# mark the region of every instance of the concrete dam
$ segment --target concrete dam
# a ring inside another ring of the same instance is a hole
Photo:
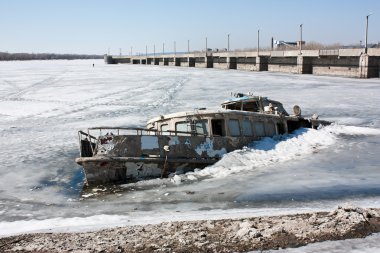
[[[137,64],[184,67],[212,68],[223,69],[231,69],[251,71],[263,71],[278,72],[300,74],[308,74],[334,76],[340,76],[356,78],[380,78],[380,48],[369,48],[367,53],[364,53],[364,49],[313,50],[264,51],[256,52],[248,51],[211,52],[178,53],[162,54],[149,54],[134,56],[117,56],[105,55],[104,58],[106,64]]]

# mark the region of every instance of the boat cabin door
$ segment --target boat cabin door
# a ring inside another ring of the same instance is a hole
[[[214,136],[225,136],[225,124],[224,119],[213,119],[211,120],[212,134]]]

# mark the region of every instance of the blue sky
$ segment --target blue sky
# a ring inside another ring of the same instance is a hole
[[[190,50],[202,50],[207,36],[209,48],[227,48],[227,34],[230,33],[230,49],[240,49],[257,46],[257,30],[260,29],[260,46],[270,46],[271,36],[278,40],[294,41],[299,39],[299,25],[303,23],[303,38],[306,42],[313,41],[329,44],[338,42],[344,44],[355,44],[364,39],[365,27],[365,18],[368,13],[374,13],[369,19],[369,42],[380,42],[380,0],[374,0],[259,0],[114,0],[0,0],[0,28],[1,32],[0,51],[38,53],[46,52],[55,53],[75,53],[98,54],[107,53],[109,47],[111,54],[119,54],[120,47],[123,53],[129,53],[133,46],[133,53],[140,52],[145,53],[145,47],[148,46],[148,51],[153,51],[153,45],[156,44],[156,52],[161,52],[163,43],[165,43],[165,51],[173,51],[173,45],[176,40],[176,51],[187,51],[187,40],[190,40]]]

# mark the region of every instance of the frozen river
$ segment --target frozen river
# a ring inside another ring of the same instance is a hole
[[[367,80],[260,72],[261,73],[188,68],[133,65],[107,65],[100,61],[80,61],[50,61],[0,62],[0,194],[0,235],[31,231],[52,229],[65,231],[131,224],[153,223],[168,220],[232,217],[269,214],[303,212],[314,210],[328,210],[342,204],[349,203],[366,207],[380,207],[380,79]],[[78,154],[77,131],[88,127],[103,126],[144,127],[147,120],[158,115],[203,107],[218,109],[221,103],[229,97],[231,92],[250,92],[281,101],[289,113],[294,104],[300,105],[305,115],[319,114],[322,119],[332,120],[338,123],[318,131],[302,129],[293,134],[271,139],[267,138],[244,149],[228,154],[218,163],[202,171],[180,176],[181,180],[155,180],[126,186],[119,192],[85,198],[81,197],[84,176],[82,170],[74,161]]]

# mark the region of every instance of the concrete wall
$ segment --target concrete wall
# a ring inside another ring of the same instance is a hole
[[[176,66],[186,67],[190,67],[190,65],[193,60],[190,59],[192,58],[186,57],[180,57],[182,58],[177,58]]]
[[[124,57],[116,56],[115,57],[104,55],[104,61],[108,64],[122,63],[145,64],[151,64],[165,66],[174,66],[223,69],[233,69],[251,71],[266,71],[305,74],[328,75],[354,77],[361,78],[380,77],[380,49],[375,49],[369,48],[368,54],[364,54],[364,49],[315,50],[296,50],[282,51],[238,52],[205,52],[181,54],[174,54],[156,55],[152,58],[145,56],[128,56]]]
[[[255,71],[259,71],[258,67],[256,64],[256,58],[258,57],[238,57],[236,60],[236,69],[238,70]]]
[[[325,75],[334,76],[353,77],[359,77],[359,67],[343,67],[327,66],[329,67],[323,66],[313,66],[312,70],[312,74],[317,75]]]
[[[298,70],[297,65],[286,65],[272,64],[268,64],[268,71],[273,72],[277,72],[290,73],[297,74],[298,72]]]
[[[219,54],[219,57],[214,57],[213,60],[213,68],[220,69],[228,69],[227,59],[226,54]]]
[[[220,69],[228,69],[228,67],[227,63],[215,63],[214,61],[213,66],[213,68]]]
[[[322,57],[312,59],[312,74],[319,75],[341,76],[348,77],[359,77],[359,57],[329,56],[324,56]]]
[[[256,64],[239,64],[238,62],[237,66],[237,70],[253,71],[258,71],[258,66],[257,68]]]
[[[206,58],[203,54],[202,56],[199,56],[194,58],[195,66],[196,67],[202,68],[206,68],[207,66]]]
[[[298,59],[294,57],[290,57],[286,56],[288,57],[272,57],[268,59],[268,71],[275,72],[295,73],[298,73],[297,60]]]
[[[379,77],[380,77],[380,55],[375,57],[370,57],[368,63],[368,78]]]
[[[200,68],[206,68],[207,67],[206,63],[199,63],[195,62],[195,67]]]

